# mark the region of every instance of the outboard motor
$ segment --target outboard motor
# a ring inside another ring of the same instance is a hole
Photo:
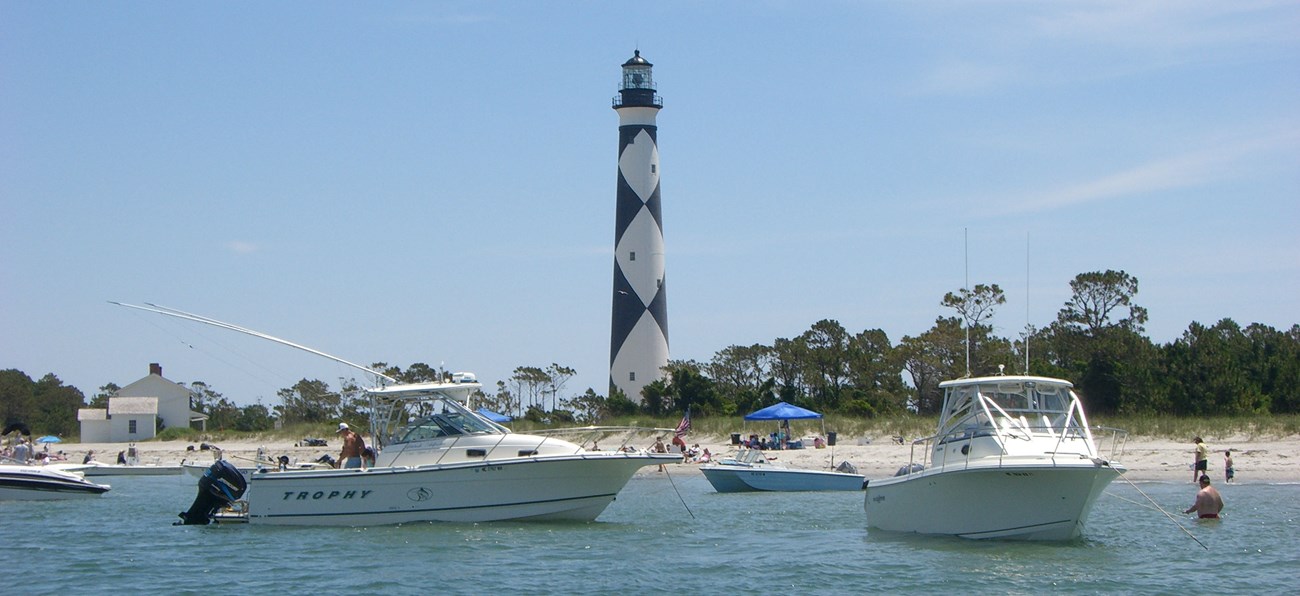
[[[247,489],[247,481],[234,465],[224,460],[217,460],[198,481],[198,495],[188,511],[179,514],[181,520],[173,525],[208,525],[218,509],[229,505],[240,498]]]

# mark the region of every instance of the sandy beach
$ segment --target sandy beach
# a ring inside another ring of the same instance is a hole
[[[1223,482],[1223,450],[1232,449],[1237,483],[1265,483],[1300,482],[1300,435],[1280,438],[1206,437],[1210,448],[1209,473],[1216,485]],[[839,437],[834,448],[769,451],[767,455],[778,463],[792,467],[823,470],[847,460],[869,478],[891,476],[910,461],[912,445],[898,445],[889,440]],[[1127,478],[1134,481],[1192,482],[1193,444],[1149,437],[1130,437],[1117,460],[1128,468]],[[254,460],[259,448],[272,457],[287,455],[292,461],[312,461],[323,455],[339,456],[337,441],[331,441],[329,447],[300,447],[289,441],[280,440],[262,443],[251,441],[219,444],[224,457],[237,463]],[[200,444],[179,441],[147,442],[136,443],[142,464],[176,464],[185,461],[212,462],[213,453],[199,450]],[[63,451],[70,462],[80,462],[88,450],[93,450],[98,461],[110,463],[116,460],[117,453],[128,448],[127,443],[82,444],[66,443],[51,446],[50,452]],[[735,452],[728,438],[687,435],[687,443],[705,448],[716,456]],[[698,465],[682,464],[672,467],[670,474],[698,474]],[[657,474],[656,467],[646,467],[640,474]],[[1108,440],[1101,445],[1104,454],[1109,452],[1110,445]],[[632,443],[636,447],[648,447],[650,442],[643,440],[644,444]],[[603,448],[615,447],[606,443]]]

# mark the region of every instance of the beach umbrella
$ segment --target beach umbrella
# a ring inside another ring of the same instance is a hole
[[[58,436],[47,435],[40,437],[35,441],[38,443],[58,443],[62,441]]]

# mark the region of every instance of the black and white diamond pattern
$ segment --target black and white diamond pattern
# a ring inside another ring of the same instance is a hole
[[[613,310],[611,336],[611,390],[617,386],[629,399],[640,402],[642,386],[660,377],[662,368],[668,362],[668,343],[663,232],[660,209],[659,162],[654,116],[657,108],[638,107],[620,109],[620,142],[616,218]]]

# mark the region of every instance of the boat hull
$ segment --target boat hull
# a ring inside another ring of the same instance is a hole
[[[1063,464],[1049,460],[1041,462],[1009,463],[1005,461],[991,465],[929,470],[905,476],[869,481],[865,489],[865,506],[869,529],[948,535],[977,539],[1068,540],[1080,537],[1095,498],[1123,471],[1122,467],[1088,459]]]
[[[681,461],[679,456],[663,454],[578,454],[569,456],[530,458],[433,466],[377,468],[366,470],[293,471],[250,475],[247,520],[251,524],[361,526],[435,521],[450,522],[481,522],[507,520],[561,520],[592,521],[606,508],[635,472],[643,466]]]
[[[58,500],[98,496],[110,490],[109,486],[92,483],[77,475],[52,469],[24,466],[0,466],[0,500]]]
[[[718,493],[769,491],[783,492],[806,491],[842,491],[863,490],[864,476],[836,472],[763,467],[759,466],[753,467],[720,464],[709,466],[702,466],[700,470]]]

